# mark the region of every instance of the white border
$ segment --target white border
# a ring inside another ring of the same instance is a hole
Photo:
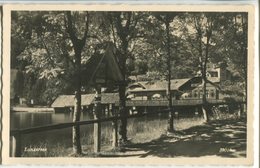
[[[147,164],[157,165],[159,160],[155,159],[146,159],[146,164],[138,158],[135,158],[134,160],[127,158],[119,159],[117,158],[112,160],[110,159],[75,158],[64,159],[56,158],[31,158],[27,159],[21,158],[6,158],[5,159],[3,155],[4,163],[33,163],[41,163],[46,164],[46,161],[50,161],[53,163],[66,164],[72,164],[70,163],[79,164],[95,164],[98,162],[105,162],[105,164],[127,164],[131,162],[130,164],[138,164],[140,165]],[[182,5],[173,7],[168,5],[161,5],[159,10],[171,10],[184,11],[191,10],[191,6],[193,11],[221,11],[240,11],[246,11],[249,7],[251,11],[255,8],[252,6],[236,6],[234,9],[234,5],[224,5],[226,6],[215,5],[214,7],[210,5],[201,5],[196,7],[187,5]],[[115,7],[118,11],[133,10],[138,10],[145,11],[144,10],[154,11],[158,10],[158,5],[149,5],[149,9],[147,9],[147,6],[140,5],[136,6],[124,5],[113,5],[112,7],[109,5],[90,5],[86,6],[78,5],[73,5],[74,10],[84,10],[88,9],[97,10],[115,10]],[[7,5],[3,7],[5,8],[4,15],[7,15],[7,9],[11,7],[14,10],[28,9],[31,10],[39,9],[52,10],[57,10],[57,6],[35,5],[19,5],[11,6]],[[195,164],[205,164],[205,158],[188,158],[187,160],[174,158],[174,163],[182,165],[187,162],[192,162]],[[10,81],[10,76],[5,74],[10,74],[10,68],[7,63],[10,62],[8,55],[7,58],[4,62],[4,81]],[[4,24],[4,38],[7,39],[10,37],[10,24]],[[159,165],[168,165],[173,163],[173,159],[160,158]],[[243,159],[231,159],[233,164],[237,165],[241,165],[241,161],[246,161]],[[10,41],[4,41],[4,51],[6,55],[9,51],[5,49],[10,45]],[[8,93],[4,99],[5,103],[4,102],[5,109],[9,107],[8,105],[9,99],[9,95]],[[207,164],[212,164],[216,163],[216,159],[206,158]],[[62,5],[60,10],[71,9],[72,5]],[[251,79],[259,78],[256,74],[257,67],[248,71],[252,72],[253,69],[255,76]],[[9,142],[5,141],[6,145],[4,145],[4,155],[6,155],[7,149]],[[220,159],[222,164],[229,163],[230,159],[224,159]],[[10,20],[8,20],[8,16],[4,16],[4,23],[10,23]],[[3,135],[8,135],[8,133],[5,124],[4,128]],[[5,85],[4,88],[5,91],[9,91],[11,86]],[[258,110],[257,106],[258,102],[254,102],[254,111]],[[256,63],[257,58],[250,63]],[[249,74],[249,78],[252,77],[253,73]],[[259,116],[259,114],[254,113],[255,117]],[[249,53],[249,55],[252,55],[252,49]],[[254,81],[256,85],[259,79]],[[259,91],[258,87],[253,91]],[[254,19],[253,16],[249,17],[250,19]],[[249,38],[249,41],[252,42],[252,39]],[[258,96],[255,98],[259,100]],[[252,129],[249,126],[248,129]],[[256,138],[253,140],[257,140]],[[250,146],[251,144],[247,144]],[[248,161],[251,162],[252,160]],[[250,101],[250,95],[249,98]],[[120,162],[117,161],[120,160]]]

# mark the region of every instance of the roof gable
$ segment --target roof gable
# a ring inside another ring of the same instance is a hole
[[[113,53],[113,46],[110,42],[109,44],[108,42],[106,50],[104,54],[96,55],[89,58],[86,64],[87,65],[84,65],[82,76],[83,82],[84,83],[88,85],[94,85],[95,83],[95,79],[98,77],[96,76],[101,76],[102,80],[103,80],[107,83],[112,82],[119,82],[123,80],[123,76],[121,72],[120,68],[115,57]]]

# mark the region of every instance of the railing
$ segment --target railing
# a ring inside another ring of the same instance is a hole
[[[92,124],[96,124],[96,126],[100,128],[100,124],[103,122],[112,121],[113,123],[113,140],[112,144],[114,148],[118,146],[118,134],[118,126],[117,124],[118,120],[122,119],[122,117],[118,116],[114,116],[116,117],[110,117],[106,118],[96,119],[84,121],[73,122],[57,124],[36,127],[23,129],[16,130],[12,130],[10,131],[10,135],[12,139],[12,148],[11,155],[14,157],[21,157],[22,151],[22,145],[21,136],[25,134],[37,133],[57,129],[62,129],[71,127],[76,126],[87,125]],[[99,152],[100,148],[101,132],[94,128],[94,139],[94,152]],[[156,114],[161,113],[165,113],[169,111],[167,110],[163,110],[159,111],[153,112],[148,113],[136,114],[125,116],[125,118],[133,118],[142,117],[146,115]]]
[[[169,102],[168,100],[127,100],[126,102],[126,106],[168,106]],[[172,100],[173,107],[174,106],[196,106],[204,104],[202,103],[204,102],[200,99],[186,99],[184,100]],[[207,99],[207,103],[212,104],[217,104],[215,105],[222,104],[231,104],[235,102],[229,102],[223,99]],[[118,106],[118,104],[120,103],[116,102],[116,106]],[[241,101],[236,102],[239,103],[241,103]]]

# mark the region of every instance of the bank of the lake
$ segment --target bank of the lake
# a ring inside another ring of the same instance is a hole
[[[54,109],[49,107],[23,107],[15,106],[10,108],[11,112],[32,112],[30,113],[35,112],[54,112]]]
[[[22,135],[22,156],[27,157],[32,157],[36,156],[43,157],[50,157],[69,156],[72,152],[72,128],[64,128],[66,129],[61,129],[49,131],[30,134]],[[157,114],[152,116],[147,116],[139,118],[132,118],[128,119],[128,123],[127,127],[129,140],[133,143],[141,143],[148,142],[157,138],[166,133],[167,123],[167,114],[163,114],[159,115]],[[67,113],[29,112],[24,113],[20,112],[12,112],[11,115],[11,129],[18,129],[62,123],[67,122],[71,122],[73,117],[72,113]],[[82,125],[81,128],[81,141],[84,153],[93,153],[93,132],[94,128],[93,125]],[[101,152],[111,151],[112,143],[112,133],[113,131],[111,122],[105,122],[101,124]],[[195,117],[193,118],[182,118],[175,121],[175,126],[176,130],[181,130],[189,128],[198,125],[202,124],[202,119],[199,117]],[[86,120],[93,119],[93,114],[86,112],[82,112],[81,116],[81,120]],[[40,151],[36,152],[30,149],[41,149]]]
[[[246,118],[239,119],[235,114],[220,113],[222,114],[216,118],[211,118],[211,122],[207,124],[203,123],[202,116],[189,116],[174,119],[174,124],[175,130],[185,134],[180,139],[172,138],[168,134],[165,138],[168,121],[168,114],[157,114],[135,118],[129,118],[127,124],[127,134],[131,144],[130,145],[125,153],[114,151],[112,150],[113,129],[112,122],[101,122],[101,152],[99,157],[112,157],[110,156],[126,157],[132,155],[140,155],[140,157],[145,157],[151,154],[152,155],[162,157],[163,151],[169,148],[166,153],[168,153],[166,157],[173,157],[177,153],[183,150],[186,145],[190,145],[189,149],[201,147],[202,155],[211,152],[211,155],[226,155],[220,150],[224,150],[223,145],[226,146],[232,150],[238,151],[227,157],[244,157],[246,149]],[[73,153],[72,146],[72,128],[65,128],[54,130],[22,135],[21,139],[22,145],[22,157],[65,157],[69,156]],[[11,112],[11,129],[19,129],[63,123],[71,122],[74,114],[70,112],[57,113],[40,111],[42,112]],[[81,141],[83,151],[86,157],[97,157],[93,152],[93,146],[94,140],[93,136],[94,128],[93,124],[89,125],[83,125],[80,127]],[[81,113],[81,120],[84,121],[94,119],[93,113],[85,111]],[[214,146],[217,141],[218,143],[212,152],[207,150],[211,150],[210,146]],[[180,155],[187,156],[185,154],[178,154]]]

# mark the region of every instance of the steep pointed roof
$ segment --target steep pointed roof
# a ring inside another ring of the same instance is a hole
[[[106,50],[103,54],[96,55],[89,58],[86,64],[83,68],[82,75],[83,83],[87,84],[88,85],[94,85],[98,76],[106,83],[115,82],[119,82],[123,80],[123,76],[121,72],[120,68],[116,59],[113,52],[113,44],[108,42]]]

